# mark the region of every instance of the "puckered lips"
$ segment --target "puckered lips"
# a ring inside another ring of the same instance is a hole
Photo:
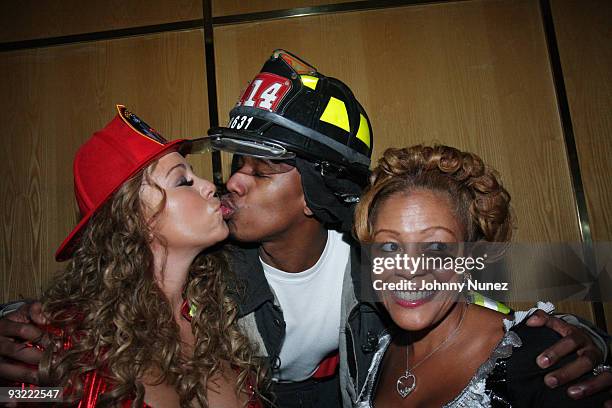
[[[235,204],[233,202],[231,194],[226,194],[221,197],[221,209],[222,215],[225,220],[230,219],[235,212],[236,210]]]

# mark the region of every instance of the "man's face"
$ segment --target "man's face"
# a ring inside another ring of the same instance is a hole
[[[240,157],[238,163],[238,169],[230,178],[227,183],[229,194],[224,204],[228,208],[224,211],[231,235],[237,240],[245,242],[264,242],[279,236],[311,214],[305,202],[300,175],[296,168],[284,162],[277,162],[249,157]]]

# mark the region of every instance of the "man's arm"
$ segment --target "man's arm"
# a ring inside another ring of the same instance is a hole
[[[571,353],[575,353],[579,356],[570,363],[546,375],[544,380],[547,386],[553,388],[570,382],[593,370],[599,364],[605,361],[608,348],[608,339],[604,339],[591,329],[587,330],[579,320],[574,317],[571,324],[559,318],[538,310],[526,323],[530,326],[535,327],[546,326],[564,337],[556,343],[539,354],[536,361],[541,368],[547,368]],[[612,376],[609,372],[600,374],[585,381],[575,384],[568,388],[568,394],[571,398],[580,399],[598,392],[612,389]],[[595,343],[599,343],[600,349]]]
[[[0,305],[0,318],[7,316],[7,315],[16,311],[22,306],[28,302],[24,300],[25,301],[17,301]]]
[[[0,313],[1,317],[0,322],[0,380],[38,384],[38,369],[31,366],[38,366],[44,351],[32,345],[42,345],[43,332],[37,326],[46,324],[42,314],[42,306],[40,302],[17,302],[18,304],[10,304],[4,307]]]

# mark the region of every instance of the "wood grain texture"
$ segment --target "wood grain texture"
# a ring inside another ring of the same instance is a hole
[[[86,33],[198,19],[202,19],[202,0],[90,0],[86,2],[75,0],[20,0],[19,2],[5,1],[0,2],[0,42],[16,41]]]
[[[251,0],[247,1],[241,0],[212,0],[212,8],[213,16],[221,16],[269,11],[302,7],[307,7],[330,4],[353,2],[355,0],[267,0]]]
[[[498,0],[438,4],[298,18],[215,28],[215,42],[220,119],[222,123],[242,90],[258,71],[274,48],[284,48],[297,54],[315,66],[324,74],[340,78],[350,86],[369,114],[374,128],[374,160],[388,147],[436,141],[476,152],[500,172],[512,196],[518,227],[514,240],[522,242],[542,242],[579,241],[579,232],[570,178],[538,5],[536,0]],[[573,303],[562,308],[593,320],[589,304]],[[516,271],[512,279],[523,279],[523,275]]]
[[[612,3],[604,0],[579,1],[575,0],[552,0],[551,4],[566,88],[569,101],[572,120],[587,203],[592,236],[594,241],[612,241],[612,186],[610,158],[612,154],[612,84],[610,80],[612,73],[612,31],[610,23],[612,19]],[[607,302],[606,307],[606,318],[609,332],[612,332],[612,302]],[[612,288],[608,286],[603,288],[609,300]],[[608,269],[608,284],[612,275],[612,270]]]
[[[376,158],[386,148],[436,140],[475,151],[500,171],[514,195],[517,215],[522,224],[516,238],[525,241],[569,241],[578,239],[570,183],[543,38],[535,2],[477,2],[409,7],[391,10],[351,13],[215,28],[220,118],[225,118],[241,91],[256,73],[274,48],[285,48],[300,55],[324,73],[341,78],[351,87],[368,111],[374,127]]]
[[[0,302],[19,297],[39,296],[41,289],[61,266],[53,260],[53,253],[77,221],[72,179],[72,163],[75,152],[81,143],[115,116],[114,104],[122,102],[168,139],[204,135],[209,125],[204,65],[202,31],[196,30],[118,40],[8,53],[0,61],[0,91],[3,95],[0,131],[4,139],[0,151],[1,174],[0,207],[2,230],[0,237]],[[210,157],[202,156],[192,160],[197,172],[210,179],[212,175]]]

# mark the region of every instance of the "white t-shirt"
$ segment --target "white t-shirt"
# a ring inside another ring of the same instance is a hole
[[[280,368],[275,374],[274,379],[278,381],[302,381],[312,376],[322,359],[334,350],[338,349],[341,311],[341,298],[344,273],[350,256],[350,246],[342,240],[342,234],[329,229],[326,246],[320,258],[313,267],[298,273],[288,273],[268,265],[260,258],[267,279],[281,306],[286,324],[286,333],[280,354]]]

